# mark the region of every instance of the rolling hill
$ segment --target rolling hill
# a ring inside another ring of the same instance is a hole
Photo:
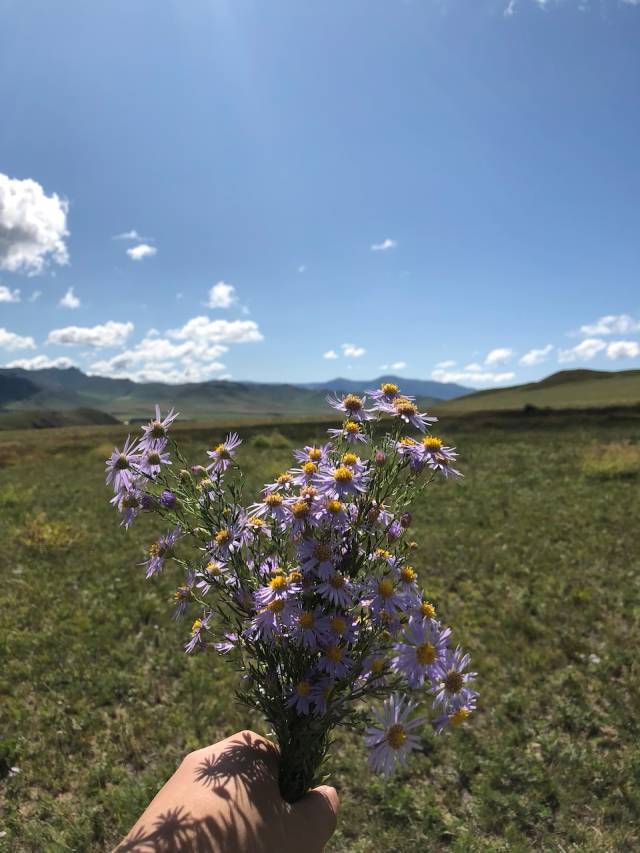
[[[458,413],[485,411],[516,410],[528,406],[557,409],[566,408],[582,408],[640,404],[640,370],[615,371],[602,371],[578,369],[557,372],[537,382],[497,389],[487,389],[463,396],[440,405],[438,409],[443,412]]]
[[[383,383],[396,383],[404,393],[423,399],[438,400],[450,400],[471,393],[473,389],[453,383],[444,383],[431,380],[408,379],[392,375],[382,375],[375,379],[369,380],[356,380],[339,377],[327,382],[317,383],[306,383],[300,386],[307,389],[314,390],[364,393],[367,389],[379,387]]]

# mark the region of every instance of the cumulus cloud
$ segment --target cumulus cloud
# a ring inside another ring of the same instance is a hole
[[[145,238],[140,235],[135,229],[129,230],[131,231],[121,233],[117,235],[114,235],[112,239],[117,240],[134,241],[143,242],[150,238]]]
[[[381,365],[379,369],[383,371],[391,370],[395,371],[404,370],[407,366],[406,362],[402,361],[396,361],[389,364],[385,364]]]
[[[20,296],[20,289],[11,290],[10,288],[4,285],[0,285],[0,303],[17,303],[21,301]]]
[[[154,247],[145,243],[140,244],[126,250],[126,254],[134,261],[140,261],[147,257],[151,257],[157,254],[157,248]]]
[[[74,291],[73,287],[69,287],[64,296],[59,301],[59,306],[71,309],[75,309],[79,308],[81,303],[79,298],[74,295]]]
[[[223,281],[220,281],[210,288],[207,307],[214,308],[230,308],[236,300],[235,290],[234,286]]]
[[[378,243],[374,243],[370,246],[370,250],[375,252],[378,251],[387,251],[393,249],[397,247],[397,241],[389,238],[385,238],[382,242]]]
[[[0,172],[0,269],[16,272],[24,272],[31,275],[41,273],[48,261],[61,265],[69,263],[65,239],[68,235],[67,224],[68,203],[56,194],[46,195],[41,185],[32,179],[12,179]]]
[[[22,368],[28,370],[36,370],[50,368],[60,368],[65,369],[74,366],[74,362],[70,359],[66,357],[61,357],[50,359],[42,354],[29,359],[17,359],[5,365],[8,368]]]
[[[48,334],[47,344],[72,345],[88,346],[95,349],[122,346],[133,331],[134,327],[133,323],[129,322],[124,323],[111,321],[92,327],[69,326],[64,328],[53,330]]]
[[[437,381],[448,383],[453,382],[474,385],[501,384],[515,379],[515,372],[494,372],[481,369],[475,370],[464,369],[456,371],[439,368],[435,368],[431,373],[431,377]]]
[[[211,320],[208,316],[199,316],[191,319],[180,328],[171,330],[166,334],[171,338],[181,340],[203,341],[213,343],[245,343],[262,341],[263,337],[256,322],[248,320],[238,320],[230,321],[222,319]]]
[[[33,338],[29,336],[21,336],[15,333],[11,332],[4,328],[0,328],[0,347],[8,350],[27,349],[35,349],[35,343]]]
[[[520,358],[519,364],[525,366],[533,366],[546,361],[553,349],[553,345],[549,344],[544,347],[537,349],[532,349]]]
[[[606,343],[601,340],[593,338],[587,338],[573,348],[559,350],[558,355],[559,362],[564,363],[568,363],[576,361],[587,361],[592,359],[606,348]]]
[[[640,332],[640,321],[629,315],[625,314],[619,315],[606,315],[598,319],[595,323],[584,325],[580,327],[580,333],[589,336],[598,336],[616,334],[631,334]]]
[[[366,349],[362,347],[355,345],[351,343],[342,344],[343,355],[348,358],[357,358],[362,357],[366,353]]]
[[[488,353],[485,359],[485,364],[490,366],[506,364],[511,360],[514,354],[513,349],[505,347],[500,347],[492,350]]]
[[[330,349],[323,354],[323,358],[329,360],[339,359],[338,358],[338,354],[332,349]]]
[[[640,354],[640,344],[636,341],[615,341],[608,345],[606,354],[608,358],[615,360],[621,358],[637,358]]]

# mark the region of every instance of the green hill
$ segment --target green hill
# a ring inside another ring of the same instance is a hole
[[[43,409],[26,409],[14,411],[0,411],[0,430],[12,430],[33,428],[37,429],[67,426],[86,426],[111,425],[121,423],[116,418],[105,412],[87,408],[78,408],[62,412]]]
[[[440,412],[462,413],[481,411],[516,410],[528,406],[557,409],[568,408],[582,408],[640,404],[640,369],[614,372],[589,370],[572,370],[558,372],[538,382],[504,388],[483,390],[461,397],[438,406]]]

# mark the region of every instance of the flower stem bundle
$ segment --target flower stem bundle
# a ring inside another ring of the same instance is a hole
[[[329,431],[329,442],[294,451],[295,464],[262,490],[258,501],[246,507],[242,501],[242,474],[236,460],[242,439],[234,433],[208,452],[204,464],[189,466],[171,435],[175,412],[162,417],[159,408],[138,439],[113,452],[107,463],[107,482],[116,492],[112,500],[127,529],[140,512],[156,512],[169,524],[169,530],[152,545],[144,565],[148,579],[159,574],[169,562],[179,566],[184,576],[174,595],[176,619],[190,614],[191,629],[184,648],[190,654],[212,650],[227,657],[242,674],[238,699],[262,714],[273,730],[280,749],[280,790],[286,801],[293,802],[319,781],[335,727],[342,726],[363,730],[372,770],[389,774],[421,745],[420,730],[428,723],[418,704],[432,705],[435,732],[460,724],[474,711],[476,700],[468,654],[450,644],[450,629],[442,625],[433,606],[419,586],[409,534],[412,501],[438,476],[457,478],[456,451],[428,432],[436,419],[419,412],[413,398],[401,394],[395,385],[385,384],[363,396],[329,397],[329,403],[344,416],[342,425]],[[380,420],[390,415],[390,429],[383,434]]]

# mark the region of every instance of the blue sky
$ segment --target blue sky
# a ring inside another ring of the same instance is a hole
[[[369,379],[387,369],[411,377],[449,379],[478,387],[529,381],[565,367],[632,368],[640,365],[640,0],[183,0],[109,0],[0,0],[0,364],[75,364],[95,374],[175,381],[228,377],[266,381],[312,381],[344,375]]]

